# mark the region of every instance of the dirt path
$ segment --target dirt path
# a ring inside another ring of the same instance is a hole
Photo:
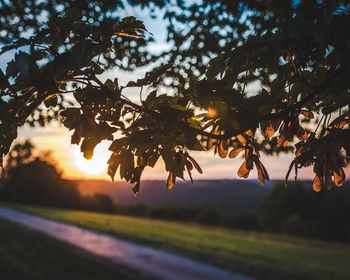
[[[97,255],[109,258],[116,263],[124,264],[135,269],[162,279],[177,280],[219,280],[223,279],[238,280],[254,280],[252,278],[237,274],[203,263],[148,247],[121,240],[110,236],[59,222],[53,221],[17,211],[4,207],[0,207],[0,217],[16,223],[41,232],[49,236],[69,243]]]

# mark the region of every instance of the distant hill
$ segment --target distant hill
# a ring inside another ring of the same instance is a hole
[[[250,180],[245,181],[241,180],[203,180],[197,181],[193,184],[189,182],[180,182],[171,190],[167,190],[164,181],[143,181],[140,193],[135,197],[132,193],[131,188],[132,186],[124,182],[114,182],[91,180],[78,181],[80,191],[85,195],[90,195],[94,193],[102,193],[110,195],[116,205],[134,205],[139,204],[159,206],[167,205],[168,206],[190,206],[210,209],[214,208],[231,212],[235,211],[256,210],[258,207],[263,195],[267,192],[271,183],[267,186],[261,187],[256,181]]]

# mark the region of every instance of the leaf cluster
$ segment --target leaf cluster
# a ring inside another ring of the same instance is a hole
[[[56,118],[72,131],[72,143],[79,145],[86,159],[92,157],[95,146],[103,140],[111,140],[108,174],[114,179],[117,172],[122,179],[134,184],[133,193],[139,192],[142,173],[148,167],[154,167],[160,159],[169,173],[166,186],[172,189],[177,178],[185,179],[186,171],[191,181],[194,168],[201,174],[203,170],[191,155],[191,151],[212,151],[223,158],[234,158],[242,153],[243,161],[237,176],[247,178],[255,166],[259,181],[263,184],[270,177],[260,159],[261,153],[274,154],[294,151],[295,157],[287,174],[287,179],[291,170],[313,165],[315,173],[314,188],[318,192],[324,184],[328,190],[333,182],[337,186],[343,185],[345,178],[344,167],[348,166],[350,153],[349,143],[350,38],[347,28],[349,24],[349,1],[302,1],[296,5],[283,1],[206,1],[189,4],[185,1],[151,1],[147,3],[135,0],[128,3],[150,9],[152,14],[158,9],[163,9],[167,27],[167,40],[172,49],[159,54],[152,54],[145,48],[151,37],[142,22],[134,17],[119,18],[111,15],[116,7],[124,7],[121,1],[56,1],[52,6],[50,1],[42,1],[40,5],[25,0],[23,11],[14,4],[3,3],[0,18],[4,21],[12,16],[16,19],[13,25],[6,24],[4,28],[8,38],[1,49],[0,54],[14,53],[5,70],[0,72],[0,156],[6,155],[20,127],[27,123],[31,125],[44,125]],[[156,65],[143,78],[120,85],[117,78],[102,80],[101,76],[107,69],[117,66],[122,69],[131,69],[157,61]],[[127,95],[129,88],[140,88],[140,101],[132,101]],[[30,11],[38,17],[41,9],[47,10],[47,18],[42,23],[36,19],[28,20]],[[29,36],[21,36],[26,31],[30,32]]]

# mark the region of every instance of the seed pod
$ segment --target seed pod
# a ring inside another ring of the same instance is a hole
[[[239,141],[243,144],[245,144],[247,141],[243,134],[239,134],[236,136]]]
[[[299,139],[300,140],[307,140],[308,136],[308,134],[302,126],[298,125],[298,127],[296,131],[295,130],[295,134]]]
[[[314,114],[310,111],[306,110],[301,110],[300,113],[304,116],[309,119],[313,119],[314,118]]]
[[[186,167],[186,169],[190,178],[190,179],[193,184],[193,180],[192,176],[191,171],[193,168],[193,166],[191,162],[187,160],[185,165]]]
[[[339,170],[333,172],[334,180],[335,185],[338,187],[342,186],[344,184],[345,178],[345,174],[342,168],[339,168]]]
[[[264,135],[269,138],[273,136],[275,134],[275,130],[272,123],[270,122],[269,122],[264,132]]]
[[[206,149],[209,150],[213,147],[214,139],[210,138],[207,139]]]
[[[188,154],[186,154],[186,156],[188,159],[189,160],[190,160],[196,170],[201,174],[203,173],[203,172],[200,166],[196,161],[194,158],[193,158]]]
[[[240,177],[247,178],[249,175],[250,169],[248,169],[246,163],[247,163],[246,160],[245,160],[240,167],[237,173],[238,176]]]
[[[316,175],[314,178],[313,183],[313,190],[316,192],[320,192],[322,187],[322,182],[319,176]]]
[[[228,153],[228,149],[226,143],[225,145],[226,141],[227,140],[222,140],[221,142],[220,140],[219,149],[219,156],[222,158],[226,158]]]
[[[244,149],[244,147],[239,147],[232,149],[229,154],[229,158],[233,158],[237,157],[239,153],[241,153]]]
[[[264,185],[266,180],[269,181],[269,177],[268,173],[266,169],[259,159],[257,158],[255,158],[254,162],[256,166],[258,174],[258,179],[260,183],[260,184]]]
[[[166,185],[168,190],[172,189],[174,187],[176,178],[175,174],[172,170],[169,174],[169,176],[168,176]]]

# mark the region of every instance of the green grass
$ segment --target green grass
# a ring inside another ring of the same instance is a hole
[[[5,220],[0,219],[0,280],[14,280],[18,279],[29,280],[94,280],[98,279],[105,280],[114,280],[118,279],[133,280],[145,279],[147,278],[139,273],[122,266],[113,264],[105,259],[96,257],[62,242],[54,240],[42,234],[11,223]]]
[[[169,251],[189,256],[195,259],[203,260],[234,271],[248,274],[264,280],[279,279],[341,280],[350,279],[350,247],[347,245],[300,239],[275,235],[246,232],[187,224],[161,221],[115,215],[98,214],[87,212],[62,210],[45,208],[21,206],[17,208],[52,219],[58,220],[103,232],[122,238],[157,247]]]

